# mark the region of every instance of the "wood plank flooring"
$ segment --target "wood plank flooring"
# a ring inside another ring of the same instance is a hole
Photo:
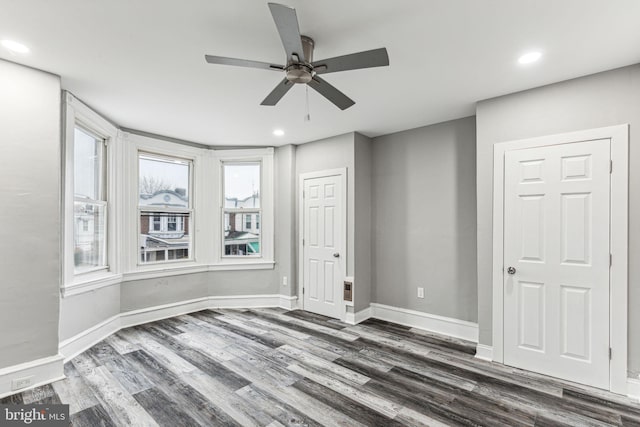
[[[640,405],[623,397],[474,358],[475,346],[471,343],[444,337],[373,319],[353,327],[309,312],[272,309],[202,311],[122,330],[78,356],[64,366],[67,379],[2,399],[1,403],[69,403],[73,426],[424,426],[464,425],[469,426],[640,426]]]

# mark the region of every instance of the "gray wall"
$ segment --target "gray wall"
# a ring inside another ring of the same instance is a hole
[[[476,254],[475,117],[461,119],[379,137],[373,139],[373,279],[374,287],[373,302],[469,321],[477,321]],[[425,287],[425,299],[417,298],[417,287]]]
[[[297,285],[297,270],[296,266],[297,258],[297,246],[294,226],[295,220],[295,156],[296,148],[293,144],[276,148],[275,155],[275,245],[276,277],[280,287],[279,294],[290,296],[296,295]],[[283,277],[287,277],[287,286],[283,285]]]
[[[640,142],[640,135],[637,131],[640,127],[640,64],[480,102],[477,107],[477,186],[478,208],[478,304],[480,335],[480,343],[492,344],[492,188],[493,144],[499,142],[626,123],[630,123],[629,248],[629,363],[631,371],[640,372],[640,312],[637,308],[640,304],[640,265],[637,261],[640,253],[640,151],[637,146]]]
[[[158,278],[124,282],[121,285],[121,292],[120,307],[122,312],[135,310],[210,296],[231,296],[277,294],[278,290],[274,270],[246,270],[244,271],[228,271],[196,273]]]
[[[60,217],[61,159],[60,136],[60,82],[58,77],[8,62],[0,60],[0,183],[0,198],[2,205],[0,212],[0,269],[2,276],[0,283],[0,323],[3,327],[0,343],[0,368],[55,355],[58,351],[58,323],[59,307],[61,228]]]
[[[356,279],[354,287],[354,308],[356,312],[368,308],[371,302],[372,276],[372,161],[372,144],[371,139],[356,132],[354,142],[354,160],[355,166],[354,175],[355,183],[354,206],[355,211],[354,228],[354,270]]]
[[[60,300],[60,342],[68,339],[120,313],[120,285],[109,286],[76,295],[66,296]]]

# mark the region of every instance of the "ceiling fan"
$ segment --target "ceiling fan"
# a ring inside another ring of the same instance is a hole
[[[204,55],[207,63],[255,68],[285,72],[286,76],[261,103],[261,105],[272,106],[276,105],[285,94],[296,84],[307,84],[343,111],[356,103],[318,75],[323,74],[358,69],[390,65],[386,48],[382,48],[315,61],[313,59],[314,41],[309,37],[300,35],[297,17],[295,9],[281,4],[269,3],[269,7],[282,41],[286,54],[286,65],[280,65],[262,62],[209,55]]]

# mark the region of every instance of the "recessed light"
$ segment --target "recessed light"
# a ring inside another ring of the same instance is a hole
[[[12,40],[2,40],[0,43],[6,48],[15,53],[18,53],[25,54],[29,52],[29,48],[23,44],[20,43]]]
[[[273,135],[278,136],[279,136],[279,137],[284,135],[284,131],[281,129],[276,129],[273,131]]]
[[[525,64],[529,64],[537,61],[541,58],[542,54],[541,52],[537,51],[533,51],[525,54],[521,56],[518,60],[519,63],[524,65]]]

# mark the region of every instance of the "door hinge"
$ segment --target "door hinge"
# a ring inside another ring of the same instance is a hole
[[[610,254],[610,260],[609,258],[610,263],[609,263],[611,268],[612,264],[612,254]]]
[[[612,349],[610,346],[609,351],[609,360],[612,360]]]
[[[610,173],[612,173],[613,167],[613,162],[611,159],[610,164]]]
[[[305,243],[305,239],[304,238],[302,244],[304,247]]]
[[[305,292],[305,288],[303,286],[302,291],[303,296]]]

